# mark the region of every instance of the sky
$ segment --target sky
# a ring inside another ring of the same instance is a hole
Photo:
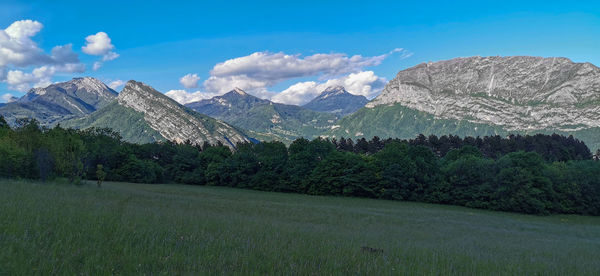
[[[222,94],[237,87],[257,96],[291,104],[304,104],[331,85],[342,85],[351,93],[373,98],[399,71],[421,63],[470,56],[500,56],[523,55],[550,57],[566,57],[576,62],[589,62],[600,66],[600,1],[309,1],[22,1],[0,0],[0,102],[5,102],[21,96],[33,87],[41,87],[76,77],[89,76],[97,78],[119,91],[128,80],[142,81],[182,103],[203,99]]]

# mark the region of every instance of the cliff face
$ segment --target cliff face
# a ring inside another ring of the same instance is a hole
[[[575,131],[600,126],[600,68],[588,63],[575,63],[565,58],[518,57],[469,57],[431,63],[425,63],[399,72],[378,97],[366,105],[367,109],[384,105],[397,104],[433,115],[437,118],[463,120],[476,123],[500,126],[508,130],[532,130],[551,129],[561,131]]]
[[[243,133],[223,122],[195,112],[183,106],[149,86],[140,82],[133,81],[129,81],[117,98],[118,104],[143,114],[145,120],[151,128],[155,130],[166,139],[178,143],[182,143],[188,140],[195,144],[202,144],[206,141],[212,144],[216,144],[220,142],[228,146],[232,146],[239,142],[249,142],[249,140]]]

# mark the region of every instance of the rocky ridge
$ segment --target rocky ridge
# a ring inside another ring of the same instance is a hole
[[[189,141],[194,144],[203,144],[205,141],[211,144],[216,144],[220,142],[225,145],[232,147],[239,142],[251,142],[243,133],[223,122],[195,112],[183,106],[149,86],[143,83],[134,81],[129,81],[119,95],[117,99],[118,104],[143,114],[145,120],[149,125],[153,129],[160,133],[165,139],[179,143]]]
[[[508,130],[537,130],[550,129],[562,131],[575,131],[600,126],[600,68],[588,63],[575,63],[565,58],[548,58],[521,56],[512,57],[477,57],[459,58],[437,62],[424,63],[399,72],[395,78],[388,83],[380,95],[367,104],[366,108],[373,108],[377,106],[395,104],[432,114],[437,118],[467,120],[471,122],[501,126]]]

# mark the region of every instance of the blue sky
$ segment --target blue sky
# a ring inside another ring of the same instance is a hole
[[[122,1],[2,1],[0,5],[0,30],[6,29],[15,22],[23,20],[37,21],[43,26],[29,39],[43,52],[29,62],[3,61],[0,50],[0,95],[7,93],[20,97],[28,87],[66,80],[78,76],[93,76],[108,83],[133,79],[145,82],[164,92],[175,90],[170,95],[182,101],[218,95],[235,84],[261,97],[270,97],[282,102],[301,104],[328,84],[351,84],[352,93],[373,97],[398,71],[423,62],[477,55],[486,56],[506,55],[563,56],[578,62],[590,62],[600,66],[600,4],[590,1],[479,1],[449,3],[445,1],[205,1]],[[49,59],[53,47],[68,44],[77,57],[76,67],[73,60]],[[85,51],[86,37],[104,32],[111,42]],[[34,70],[43,66],[47,69],[42,77],[33,76]],[[338,67],[331,65],[320,67],[317,63],[341,61]],[[12,74],[10,84],[6,76],[8,71],[21,71],[21,75]],[[181,77],[191,73],[187,87],[182,84]],[[102,67],[93,71],[94,63],[103,60]],[[291,63],[284,68],[277,67],[283,61]],[[221,67],[215,65],[233,60]],[[117,54],[108,58],[107,53]]]

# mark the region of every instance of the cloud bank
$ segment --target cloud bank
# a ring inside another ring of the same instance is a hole
[[[316,97],[328,87],[333,86],[343,86],[350,94],[361,95],[371,99],[377,95],[384,87],[387,81],[383,78],[379,77],[372,71],[362,71],[357,73],[352,73],[342,77],[328,80],[320,83],[312,81],[295,83],[288,88],[272,97],[271,100],[282,103],[298,105],[302,105],[307,103]]]
[[[44,28],[40,22],[31,20],[21,20],[14,22],[5,29],[0,31],[0,81],[7,83],[9,89],[20,91],[25,91],[32,87],[44,86],[50,84],[53,76],[58,73],[79,73],[85,71],[85,65],[80,62],[78,56],[72,49],[72,44],[57,46],[51,49],[50,54],[46,54],[32,39],[35,36]],[[16,68],[25,68],[31,66],[40,66],[33,69],[31,73],[25,72]],[[17,67],[12,69],[9,67]]]
[[[215,65],[210,72],[210,78],[204,82],[205,90],[213,92],[229,91],[235,87],[250,90],[269,87],[286,80],[304,77],[317,77],[323,80],[347,74],[360,72],[366,67],[376,66],[392,54],[401,52],[404,57],[410,55],[407,51],[397,48],[383,55],[368,57],[360,55],[349,56],[343,53],[319,54],[303,57],[299,54],[291,55],[283,53],[257,52],[247,56],[231,59]]]
[[[351,93],[364,96],[370,99],[377,95],[384,87],[386,80],[378,76],[372,71],[363,69],[369,67],[378,66],[392,54],[399,53],[402,58],[411,57],[411,53],[401,48],[397,48],[387,53],[376,56],[348,55],[344,53],[316,54],[304,57],[299,54],[292,55],[283,53],[256,52],[246,56],[230,59],[215,65],[210,72],[210,77],[202,83],[205,93],[200,92],[188,93],[184,90],[172,90],[170,95],[180,102],[184,103],[212,97],[208,95],[221,95],[237,87],[259,97],[283,103],[301,105],[306,103],[315,97],[329,86],[342,85]],[[293,79],[306,77],[315,78],[315,81],[307,81],[295,83],[280,93],[269,91],[272,86]],[[180,83],[186,88],[196,88],[199,80],[195,74],[188,74],[180,79]]]

